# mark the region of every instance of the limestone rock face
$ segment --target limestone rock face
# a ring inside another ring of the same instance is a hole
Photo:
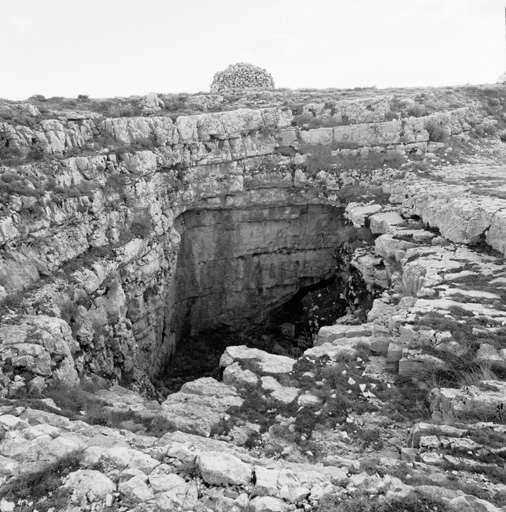
[[[71,330],[67,323],[61,319],[43,315],[35,316],[26,315],[15,325],[7,324],[0,326],[0,342],[2,346],[1,359],[10,360],[10,364],[17,370],[26,372],[34,378],[41,377],[51,377],[55,380],[71,385],[76,383],[78,378],[73,355],[80,347],[73,338]]]
[[[210,89],[211,92],[221,92],[232,89],[274,89],[274,82],[271,75],[265,70],[250,64],[244,63],[238,63],[229,66],[223,71],[215,73]]]
[[[336,240],[343,221],[341,212],[337,209],[314,205],[305,207],[294,206],[279,208],[256,208],[215,211],[198,211],[186,214],[181,218],[182,236],[176,278],[176,318],[184,318],[192,327],[192,332],[196,333],[205,328],[215,328],[223,324],[233,328],[257,322],[271,309],[282,303],[301,287],[311,284],[332,273]]]

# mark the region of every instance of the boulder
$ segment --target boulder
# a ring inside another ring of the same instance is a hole
[[[154,492],[148,485],[146,481],[147,477],[144,475],[138,475],[118,484],[118,491],[128,500],[137,503],[143,503],[154,498]]]
[[[79,497],[85,497],[91,493],[98,499],[104,499],[107,495],[116,492],[116,486],[112,480],[97,470],[83,469],[70,473],[66,478],[64,482],[63,487],[69,488],[75,491]]]
[[[261,466],[255,466],[255,474],[256,480],[255,489],[260,493],[265,493],[273,495],[277,493],[278,488],[277,484],[279,475],[279,469],[273,469],[265,468]]]
[[[200,473],[205,482],[212,485],[249,485],[252,478],[252,468],[233,455],[226,453],[209,451],[201,453],[197,459],[197,466]]]

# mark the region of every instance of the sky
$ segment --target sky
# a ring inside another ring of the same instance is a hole
[[[0,0],[0,98],[22,100],[34,95],[75,97],[82,93],[94,98],[141,95],[152,92],[171,93],[208,91],[215,73],[236,62],[249,62],[272,73],[276,87],[301,88],[326,88],[435,86],[492,83],[506,70],[505,32],[505,0]]]

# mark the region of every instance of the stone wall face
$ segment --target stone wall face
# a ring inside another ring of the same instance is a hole
[[[334,207],[321,205],[288,206],[276,207],[258,207],[246,209],[206,210],[192,210],[182,215],[180,221],[182,241],[178,257],[176,277],[176,302],[177,316],[190,326],[193,335],[201,330],[222,327],[237,329],[248,327],[263,320],[269,311],[288,300],[298,289],[330,276],[334,272],[335,262],[334,250],[337,243],[337,236],[344,223],[341,212]]]

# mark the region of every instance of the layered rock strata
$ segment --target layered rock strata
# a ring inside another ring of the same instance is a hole
[[[352,143],[361,148],[409,154],[414,143],[421,153],[432,150],[428,128],[436,122],[448,136],[461,136],[481,114],[475,105],[425,117],[386,121],[387,108],[394,108],[394,97],[388,96],[380,99],[335,102],[330,113],[334,127],[310,128],[298,125],[290,108],[241,109],[229,112],[172,117],[167,116],[107,118],[91,113],[68,113],[29,127],[0,123],[0,145],[24,155],[47,155],[41,160],[23,165],[16,171],[3,166],[4,208],[0,220],[0,298],[4,298],[6,316],[26,314],[20,325],[29,325],[34,314],[61,317],[70,325],[78,347],[68,348],[78,372],[93,372],[108,377],[138,379],[141,371],[153,376],[165,367],[183,330],[223,325],[235,327],[262,320],[269,308],[280,305],[301,287],[329,277],[333,266],[333,247],[341,225],[341,189],[363,179],[324,164],[317,173],[304,163],[321,147],[330,152],[338,145]],[[330,114],[325,107],[311,102],[302,108],[318,123],[325,123]],[[15,366],[15,374],[34,367],[31,359],[26,365]],[[57,371],[68,358],[52,361]],[[356,151],[337,147],[333,152]]]

